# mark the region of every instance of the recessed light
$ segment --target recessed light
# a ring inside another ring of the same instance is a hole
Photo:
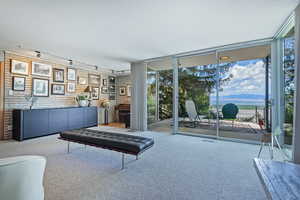
[[[229,60],[231,58],[228,56],[222,56],[221,55],[220,60]]]

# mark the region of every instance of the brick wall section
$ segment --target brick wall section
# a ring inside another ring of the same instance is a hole
[[[49,79],[49,97],[39,97],[38,100],[34,106],[34,108],[57,107],[61,107],[78,106],[75,100],[75,96],[80,93],[84,92],[87,85],[80,85],[76,82],[76,93],[67,93],[67,67],[63,65],[48,62],[38,59],[34,59],[30,58],[9,53],[6,53],[4,66],[5,70],[5,82],[4,115],[4,132],[0,138],[7,139],[12,139],[12,131],[8,129],[12,128],[12,109],[25,109],[29,108],[29,103],[27,103],[24,97],[26,95],[31,95],[32,87],[32,79],[33,77],[45,79]],[[60,68],[65,70],[65,95],[51,95],[51,86],[53,78],[35,76],[31,75],[31,61],[37,62],[44,63],[52,65],[52,68]],[[11,73],[11,61],[12,59],[29,63],[29,75],[27,76],[19,75]],[[10,96],[8,91],[12,90],[12,76],[17,76],[26,77],[26,86],[25,91],[13,91],[14,95]],[[106,78],[111,74],[104,72],[99,72],[77,69],[77,76],[83,77],[87,78],[89,73],[97,74],[101,74],[101,79]],[[104,98],[108,99],[108,94],[101,94],[100,90],[100,99]],[[95,106],[99,104],[99,101],[94,100],[93,103]],[[111,116],[114,116],[114,110],[110,109]],[[111,101],[112,105],[115,105],[115,101]],[[74,82],[73,80],[68,82]],[[111,117],[111,121],[114,119]],[[101,88],[101,85],[98,87]],[[101,118],[101,116],[98,117]]]
[[[122,86],[125,86],[127,88],[127,86],[132,84],[131,77],[131,75],[126,75],[122,76],[118,76],[116,79],[116,86],[117,84],[116,91],[116,98],[117,102],[115,103],[120,104],[130,104],[131,102],[131,97],[127,96],[127,89],[126,90],[126,95],[124,96],[120,96],[119,92],[119,88]]]

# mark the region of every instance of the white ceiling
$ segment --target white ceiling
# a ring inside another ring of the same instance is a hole
[[[24,1],[10,0],[0,0],[0,49],[14,49],[18,44],[27,49],[34,49],[46,52],[87,63],[117,70],[129,68],[129,62],[194,50],[240,42],[272,37],[280,26],[297,5],[298,0],[186,0],[93,0],[86,1],[80,0],[28,0]]]

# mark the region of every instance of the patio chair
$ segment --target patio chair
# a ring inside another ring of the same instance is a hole
[[[234,125],[234,121],[235,121],[237,117],[236,117],[239,111],[238,107],[235,104],[231,103],[227,103],[229,104],[225,104],[222,108],[222,115],[223,115],[222,119],[224,120],[228,120],[232,121],[232,128]]]
[[[196,127],[197,123],[199,123],[201,119],[200,120],[200,116],[196,109],[194,102],[195,101],[190,100],[186,100],[185,105],[186,111],[188,114],[189,121],[192,123],[194,128]]]

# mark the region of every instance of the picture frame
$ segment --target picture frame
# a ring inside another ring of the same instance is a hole
[[[51,90],[51,94],[54,95],[65,95],[65,85],[63,84],[52,84],[51,87],[52,85]]]
[[[109,93],[111,93],[115,94],[116,92],[115,85],[110,85],[109,88]]]
[[[53,71],[53,82],[62,82],[63,84],[64,80],[64,69],[62,69],[54,68]]]
[[[41,63],[36,62],[32,62],[31,65],[31,70],[32,68],[31,74],[34,75],[46,77],[51,77],[52,71],[52,65]]]
[[[127,85],[127,96],[130,97],[131,97],[132,86],[131,85]]]
[[[78,77],[78,84],[83,85],[87,85],[87,78],[83,77]]]
[[[95,85],[99,86],[100,84],[101,76],[99,75],[93,74],[89,74],[88,79],[89,85]]]
[[[32,86],[32,94],[33,96],[42,97],[49,97],[49,81],[50,80],[46,79],[33,78],[32,81],[33,81]]]
[[[67,92],[73,93],[76,92],[76,84],[72,82],[68,82],[70,83],[67,83]]]
[[[109,87],[102,87],[101,89],[101,93],[104,94],[108,94],[109,93],[108,88]]]
[[[25,77],[21,77],[13,76],[12,82],[13,86],[12,84],[12,89],[15,91],[25,91],[26,79]]]
[[[114,94],[110,94],[109,96],[109,100],[115,100],[115,95]]]
[[[119,91],[119,95],[121,96],[125,96],[126,94],[126,87],[124,86],[120,86]]]
[[[99,87],[92,87],[92,89],[91,96],[93,100],[99,100]]]
[[[29,75],[29,66],[27,62],[24,62],[16,60],[11,60],[11,73],[16,74],[25,75]]]
[[[67,80],[72,81],[76,81],[76,69],[72,68],[68,68],[67,71]]]
[[[116,81],[116,78],[114,76],[110,76],[108,77],[109,81],[109,85],[115,85]]]
[[[107,79],[102,79],[102,86],[107,86],[108,82]]]

